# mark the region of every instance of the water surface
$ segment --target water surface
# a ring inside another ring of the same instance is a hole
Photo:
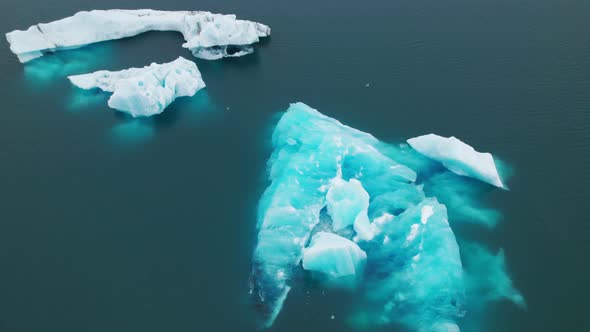
[[[189,9],[228,13],[271,25],[274,36],[257,46],[255,55],[212,62],[195,59],[208,86],[193,98],[178,99],[164,114],[140,122],[107,109],[108,94],[78,91],[64,77],[101,69],[115,70],[173,60],[179,56],[193,59],[177,33],[153,32],[129,39],[102,43],[21,65],[5,43],[0,43],[0,162],[0,332],[255,331],[246,302],[250,259],[255,237],[256,202],[266,185],[264,177],[270,131],[277,112],[286,109],[289,102],[302,101],[347,124],[391,143],[429,132],[457,136],[482,150],[492,152],[513,168],[509,192],[492,192],[489,200],[504,215],[496,230],[468,229],[473,236],[493,248],[504,248],[514,281],[529,302],[525,312],[508,303],[495,303],[481,323],[486,331],[588,331],[587,306],[590,278],[586,255],[590,250],[590,222],[584,209],[590,193],[590,111],[590,2],[581,0],[481,0],[262,1],[214,0],[129,1],[5,0],[0,3],[0,31],[5,32],[69,16],[79,10],[117,8]],[[294,290],[272,331],[350,331],[341,318],[354,300],[345,294],[312,288]]]

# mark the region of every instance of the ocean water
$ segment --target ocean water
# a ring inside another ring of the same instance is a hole
[[[4,0],[0,3],[0,31],[5,32],[68,16],[80,10],[116,8],[148,8],[174,10],[210,10],[266,23],[274,29],[272,37],[257,45],[254,55],[212,62],[195,59],[208,87],[193,98],[178,99],[163,115],[137,121],[107,108],[108,94],[78,91],[64,77],[101,69],[115,70],[173,60],[179,56],[194,60],[177,33],[156,32],[48,56],[23,66],[9,50],[6,42],[0,43],[0,212],[0,332],[256,331],[247,301],[247,282],[255,236],[256,203],[266,185],[264,171],[273,123],[290,102],[302,101],[326,114],[388,142],[400,142],[409,137],[431,132],[459,137],[479,149],[492,152],[512,168],[508,192],[492,191],[488,199],[504,216],[494,231],[477,228],[464,230],[491,248],[504,248],[513,280],[528,302],[526,311],[504,302],[493,304],[479,323],[484,331],[590,331],[587,300],[590,296],[590,220],[584,207],[590,195],[590,30],[590,2],[581,0],[463,0],[275,1],[201,0],[142,1]],[[345,293],[296,287],[271,331],[350,331],[341,317],[355,301]]]

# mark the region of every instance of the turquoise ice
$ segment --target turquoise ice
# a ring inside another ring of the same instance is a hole
[[[356,233],[363,239],[369,240],[373,237],[373,233],[368,216],[369,196],[358,180],[354,179],[347,181],[337,178],[331,184],[326,196],[328,212],[332,220],[332,227],[334,231],[340,231],[352,225]]]
[[[351,279],[352,281],[362,274],[365,262],[367,257],[365,252],[355,243],[341,236],[332,233],[324,232],[318,232],[313,236],[309,245],[303,252],[302,266],[306,270],[312,271],[320,273],[327,278],[335,281],[347,279]]]
[[[468,265],[464,265],[461,251],[448,215],[475,218],[475,223],[494,226],[489,216],[478,218],[478,213],[487,211],[479,206],[477,199],[463,200],[459,198],[465,187],[473,185],[406,145],[390,145],[381,142],[371,135],[342,124],[301,103],[291,105],[278,122],[272,136],[273,152],[268,163],[268,176],[270,183],[259,202],[257,243],[253,256],[250,291],[262,325],[271,326],[277,317],[295,281],[294,275],[303,269],[311,271],[313,276],[337,285],[341,277],[352,276],[357,282],[358,301],[356,310],[350,313],[349,321],[356,326],[402,324],[416,331],[459,331],[459,321],[469,312],[470,306],[506,298],[518,304],[524,301],[507,275],[503,257],[480,254],[468,257]],[[482,270],[490,262],[496,263],[485,273],[474,273]],[[490,283],[500,281],[503,285],[498,290]],[[486,274],[494,273],[494,280],[487,279]],[[450,202],[451,212],[443,202]]]
[[[433,198],[427,198],[417,205],[413,205],[399,215],[389,219],[381,225],[381,232],[375,240],[365,246],[370,258],[367,267],[365,286],[366,299],[362,303],[356,318],[359,325],[376,324],[402,323],[416,330],[423,331],[445,331],[457,329],[456,320],[464,316],[465,304],[465,288],[463,271],[458,244],[448,222],[446,207]]]

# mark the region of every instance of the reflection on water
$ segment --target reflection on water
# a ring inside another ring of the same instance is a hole
[[[114,140],[116,144],[126,146],[147,143],[153,139],[155,132],[155,119],[149,118],[137,118],[127,117],[110,129],[110,138]]]
[[[163,113],[153,116],[145,118],[135,118],[123,113],[117,113],[121,121],[110,129],[110,136],[114,139],[116,144],[129,145],[145,144],[155,138],[157,132],[163,131],[170,127],[174,127],[178,123],[192,125],[199,125],[206,121],[211,115],[219,113],[219,108],[212,103],[207,93],[204,88],[198,92],[194,97],[184,97],[180,98],[171,104]],[[93,102],[100,99],[105,93],[99,93],[94,96],[90,95],[89,98]],[[84,95],[77,95],[81,100],[84,99]],[[108,107],[105,100],[105,107]],[[88,90],[83,93],[88,94]]]
[[[108,107],[107,105],[109,97],[109,94],[101,91],[97,89],[89,90],[85,90],[77,88],[72,86],[72,90],[66,103],[66,109],[73,112],[90,110],[91,109],[95,109],[104,105],[104,107]]]
[[[510,180],[514,175],[515,171],[513,167],[502,160],[494,156],[494,161],[497,169],[502,180],[506,190],[510,190],[510,186],[509,182]]]
[[[82,48],[65,51],[56,52],[24,64],[24,72],[27,83],[34,87],[43,86],[59,79],[65,79],[68,75],[81,74],[101,69],[107,66],[112,55],[112,47],[107,43],[97,43]]]
[[[167,113],[178,115],[188,119],[184,120],[192,124],[203,119],[203,117],[211,116],[212,113],[221,111],[221,108],[213,102],[206,88],[199,91],[192,97],[182,97],[174,101],[169,107],[161,116],[166,116]]]

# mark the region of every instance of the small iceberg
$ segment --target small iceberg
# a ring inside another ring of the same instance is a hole
[[[407,140],[408,144],[418,152],[429,158],[441,163],[448,169],[454,173],[459,175],[471,177],[501,188],[505,188],[495,164],[493,157],[490,153],[482,153],[477,151],[469,145],[454,137],[445,138],[434,134],[429,134],[413,138]]]
[[[71,76],[67,77],[75,86],[87,90],[96,88],[113,93],[108,102],[109,107],[129,114],[135,117],[144,117],[162,113],[166,107],[172,103],[176,98],[186,96],[193,96],[196,92],[205,87],[201,74],[194,62],[179,57],[177,60],[163,64],[152,63],[151,65],[141,68],[134,68],[118,71],[98,71],[93,73]]]
[[[72,16],[54,22],[37,24],[23,31],[17,30],[5,34],[12,52],[17,55],[20,61],[24,63],[52,52],[81,47],[93,43],[130,37],[149,31],[177,31],[182,33],[186,42],[182,46],[190,50],[195,57],[206,59],[218,59],[224,57],[233,57],[245,55],[253,52],[252,44],[258,42],[259,38],[269,36],[271,31],[269,27],[260,23],[243,20],[237,20],[235,15],[224,15],[201,11],[160,11],[147,9],[135,10],[96,10],[79,12]]]

